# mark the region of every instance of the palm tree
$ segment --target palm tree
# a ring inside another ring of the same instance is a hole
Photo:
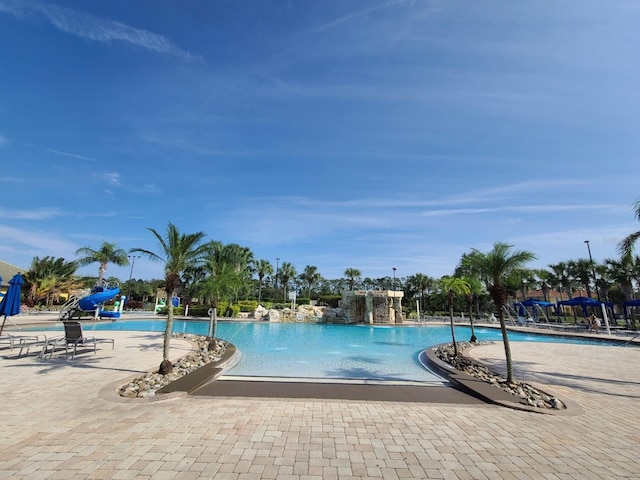
[[[204,258],[203,270],[206,274],[195,287],[195,291],[210,305],[210,321],[208,335],[210,342],[210,349],[214,349],[217,332],[217,309],[219,301],[231,295],[236,287],[243,282],[242,274],[239,272],[234,264],[228,262],[224,257],[220,258],[216,253],[220,253],[212,249],[209,254]]]
[[[165,287],[168,298],[168,314],[164,336],[163,351],[163,360],[159,368],[159,373],[163,375],[168,373],[174,368],[169,358],[169,348],[173,322],[173,306],[172,299],[182,282],[181,276],[188,268],[201,263],[203,258],[210,250],[210,245],[202,242],[205,236],[203,232],[188,234],[181,234],[178,228],[169,221],[165,238],[153,228],[147,228],[156,238],[160,251],[156,253],[142,248],[131,249],[130,253],[139,253],[151,260],[164,262],[165,280]]]
[[[258,303],[262,302],[261,301],[261,295],[264,277],[267,275],[273,275],[274,271],[272,264],[268,261],[264,259],[261,259],[256,262],[255,266],[258,276],[259,282],[258,299]]]
[[[464,277],[463,279],[469,287],[469,293],[467,293],[465,298],[466,300],[467,306],[470,322],[471,333],[470,342],[477,342],[477,338],[475,335],[475,331],[473,317],[473,307],[483,290],[481,282],[477,278],[470,276],[472,277]]]
[[[466,296],[471,293],[471,289],[468,283],[464,279],[456,277],[446,276],[441,278],[440,283],[441,292],[447,296],[450,320],[452,339],[454,350],[454,356],[457,357],[458,353],[454,324],[454,297],[459,296]]]
[[[608,276],[614,282],[619,285],[625,301],[629,301],[633,299],[633,284],[634,266],[633,257],[623,257],[618,260],[609,258],[604,260],[608,268],[607,270]]]
[[[622,257],[631,257],[634,251],[634,247],[636,242],[640,239],[640,231],[637,231],[630,234],[621,241],[618,245],[618,251]],[[634,204],[634,214],[637,220],[640,221],[640,197]]]
[[[576,282],[585,287],[587,297],[591,297],[591,289],[590,282],[592,274],[592,262],[588,259],[569,260],[567,264],[570,275]]]
[[[82,247],[75,251],[76,255],[84,255],[75,262],[81,267],[95,263],[99,263],[99,265],[97,285],[103,285],[104,280],[104,275],[107,269],[107,264],[112,263],[118,266],[124,266],[129,264],[129,262],[126,251],[120,248],[114,243],[110,243],[103,241],[99,249],[95,250],[89,247]]]
[[[549,293],[551,289],[552,280],[553,274],[547,270],[543,269],[537,269],[533,270],[537,287],[542,291],[544,301],[549,301]]]
[[[349,290],[352,291],[354,290],[356,281],[358,279],[361,277],[361,271],[356,268],[355,268],[350,267],[345,269],[344,273],[345,277],[347,277],[349,284]]]
[[[313,284],[318,282],[322,277],[318,271],[316,266],[311,265],[307,265],[304,270],[302,274],[300,275],[300,279],[306,282],[308,286],[308,297],[311,301],[311,289]]]
[[[34,256],[29,270],[24,274],[24,278],[27,290],[26,301],[27,305],[34,306],[41,300],[45,299],[47,306],[51,306],[55,294],[60,292],[64,289],[68,289],[73,287],[76,281],[74,276],[77,268],[76,262],[68,262],[63,258],[56,258],[49,256],[41,258]]]
[[[283,290],[284,293],[283,298],[283,302],[287,302],[287,292],[289,281],[292,278],[296,276],[296,271],[294,266],[289,262],[282,262],[284,263],[280,266],[278,274],[282,282]]]
[[[573,286],[569,269],[567,262],[560,262],[556,264],[550,264],[549,267],[553,273],[553,277],[555,278],[557,282],[560,287],[560,291],[564,290],[567,294],[568,299],[571,299],[573,294]]]
[[[513,245],[501,242],[495,242],[492,251],[484,253],[472,248],[473,252],[464,259],[470,271],[478,272],[485,281],[489,292],[496,306],[498,312],[506,358],[507,376],[507,382],[513,383],[513,369],[509,341],[504,316],[504,307],[506,299],[506,288],[504,284],[507,277],[515,270],[521,269],[530,261],[536,258],[533,253],[526,251],[512,251]]]
[[[227,264],[232,266],[238,277],[241,281],[234,283],[229,300],[236,300],[244,289],[248,293],[251,283],[251,279],[254,272],[254,256],[250,249],[233,243],[224,245],[219,242],[211,242],[215,251],[214,256],[217,260],[218,265]]]

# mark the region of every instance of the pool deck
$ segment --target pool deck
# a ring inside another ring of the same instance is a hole
[[[18,358],[6,348],[0,350],[2,408],[0,412],[0,478],[23,479],[125,479],[129,478],[178,479],[207,478],[247,480],[254,479],[362,479],[427,478],[458,479],[567,479],[640,478],[640,374],[640,348],[511,342],[516,377],[579,404],[580,413],[572,416],[541,415],[482,403],[475,399],[443,402],[427,399],[401,401],[382,398],[335,398],[338,389],[323,384],[310,399],[284,395],[288,385],[247,386],[231,395],[177,396],[161,401],[123,399],[115,394],[115,388],[127,380],[157,367],[161,358],[162,334],[142,332],[96,331],[95,336],[115,339],[115,351],[105,344],[96,352],[84,352],[72,360],[62,353],[49,360],[32,356]],[[504,361],[500,342],[471,349],[471,356],[500,370]],[[192,347],[186,340],[172,339],[171,359],[181,357]],[[34,322],[22,316],[12,320],[20,325]],[[269,398],[269,388],[277,387],[280,395]]]

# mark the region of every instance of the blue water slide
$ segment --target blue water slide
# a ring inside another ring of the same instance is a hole
[[[78,303],[79,308],[84,311],[95,311],[98,306],[115,297],[120,293],[120,288],[116,287],[115,288],[101,287],[95,287],[90,294],[80,299]]]
[[[102,318],[107,318],[118,319],[122,316],[120,311],[114,311],[100,310],[99,313],[99,317]]]

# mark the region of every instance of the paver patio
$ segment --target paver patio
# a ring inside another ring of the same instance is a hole
[[[99,332],[116,339],[115,348],[80,354],[73,361],[58,353],[51,360],[34,357],[0,359],[2,407],[0,411],[0,478],[23,479],[125,479],[129,478],[178,479],[205,478],[228,479],[346,479],[385,478],[504,479],[565,479],[640,478],[640,347],[628,348],[558,344],[511,343],[517,377],[544,386],[548,391],[578,402],[582,413],[573,416],[541,415],[491,405],[300,399],[181,397],[160,401],[122,399],[114,393],[115,386],[133,375],[156,368],[161,359],[162,335],[151,332]],[[502,364],[503,352],[501,343],[475,348],[472,355],[486,363]],[[187,341],[172,340],[172,357],[177,358],[191,348]],[[6,348],[0,354],[12,355]]]

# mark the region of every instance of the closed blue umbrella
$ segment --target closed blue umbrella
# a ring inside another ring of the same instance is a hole
[[[9,287],[0,305],[0,315],[5,315],[0,329],[0,334],[2,333],[7,317],[19,314],[21,305],[21,287],[24,283],[21,274],[17,273],[9,282]]]

